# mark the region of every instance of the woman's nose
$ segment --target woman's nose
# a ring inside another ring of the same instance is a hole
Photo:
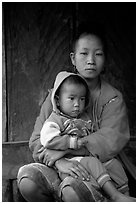
[[[91,54],[92,55],[88,55],[87,61],[87,65],[88,64],[92,65],[95,64],[95,56]]]

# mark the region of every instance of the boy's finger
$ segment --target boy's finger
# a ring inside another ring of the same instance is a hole
[[[74,178],[78,178],[78,175],[72,171],[69,172],[70,176],[72,176]]]
[[[44,149],[43,145],[38,151],[38,153],[42,152]]]
[[[45,156],[45,150],[41,152],[39,156],[39,160],[42,164]]]

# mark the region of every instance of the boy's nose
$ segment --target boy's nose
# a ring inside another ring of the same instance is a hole
[[[79,102],[77,101],[75,101],[74,105],[75,107],[79,107]]]

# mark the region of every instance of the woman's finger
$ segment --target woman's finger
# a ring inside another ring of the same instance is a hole
[[[85,180],[89,180],[89,174],[85,168],[78,162],[75,162],[73,168],[70,169],[75,172],[81,179]]]
[[[77,176],[83,180],[87,180],[89,178],[79,169],[81,168],[76,167],[71,170],[77,175]]]
[[[67,173],[74,178],[76,178],[76,180],[79,176],[73,171],[71,170]]]
[[[91,179],[90,178],[90,175],[88,171],[87,171],[79,162],[78,167],[82,175],[82,177],[86,179],[87,180]]]

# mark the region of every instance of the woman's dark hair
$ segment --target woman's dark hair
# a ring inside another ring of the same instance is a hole
[[[90,92],[89,94],[89,89],[87,84],[84,79],[80,76],[76,75],[70,75],[69,77],[65,78],[58,88],[55,94],[57,96],[59,96],[60,92],[62,89],[62,85],[65,83],[67,83],[75,85],[83,85],[86,89],[86,99],[85,103],[87,103],[84,105],[87,105],[89,101],[89,96]]]
[[[102,23],[90,21],[85,21],[87,22],[82,22],[78,27],[76,30],[77,30],[75,36],[73,37],[72,50],[74,52],[75,52],[76,44],[79,39],[84,36],[88,34],[94,35],[98,37],[101,41],[102,42],[105,55],[106,57],[107,51],[107,46],[105,34],[105,28]]]

